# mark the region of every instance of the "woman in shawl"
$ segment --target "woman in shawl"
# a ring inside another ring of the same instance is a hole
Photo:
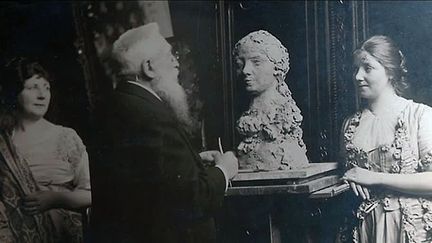
[[[82,242],[82,230],[80,209],[91,206],[90,184],[87,152],[81,140],[73,129],[53,124],[44,118],[49,106],[51,98],[50,83],[51,79],[49,75],[40,63],[24,58],[17,58],[8,64],[3,73],[1,87],[3,97],[0,118],[0,242]]]

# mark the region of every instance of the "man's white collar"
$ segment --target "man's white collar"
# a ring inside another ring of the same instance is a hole
[[[163,100],[151,89],[138,82],[134,81],[128,81],[126,82],[131,83],[141,87],[147,90],[148,91],[161,101]]]

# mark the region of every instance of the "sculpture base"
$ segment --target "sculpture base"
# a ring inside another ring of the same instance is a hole
[[[227,195],[231,196],[236,195],[259,195],[285,193],[310,193],[334,185],[340,181],[339,176],[335,172],[339,164],[334,162],[332,163],[310,163],[307,167],[295,170],[273,171],[263,171],[239,170],[239,174],[232,179],[232,187],[228,188]]]

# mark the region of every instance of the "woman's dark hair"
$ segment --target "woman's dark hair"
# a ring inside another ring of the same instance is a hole
[[[384,67],[393,87],[398,95],[401,95],[408,87],[406,76],[408,71],[407,70],[405,62],[405,58],[396,43],[390,38],[386,36],[380,35],[375,35],[364,41],[360,48],[354,51],[353,55],[355,59],[361,59],[362,53],[366,52],[377,60]]]
[[[51,80],[50,75],[40,63],[38,60],[23,57],[14,58],[7,63],[1,71],[0,84],[0,124],[0,131],[10,133],[17,124],[18,122],[17,118],[19,106],[18,105],[18,96],[21,92],[23,90],[25,81],[35,75],[45,78],[49,83]]]

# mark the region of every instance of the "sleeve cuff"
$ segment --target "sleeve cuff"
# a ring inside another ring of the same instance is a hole
[[[215,166],[215,167],[220,169],[224,175],[225,179],[225,192],[227,191],[229,182],[229,178],[227,173],[224,168],[218,165]]]

